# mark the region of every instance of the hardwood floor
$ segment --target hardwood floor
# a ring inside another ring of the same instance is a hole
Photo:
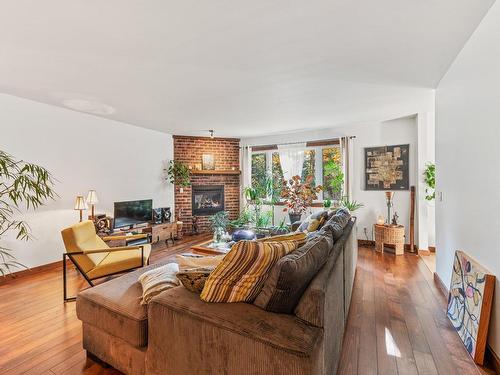
[[[396,257],[390,254],[377,254],[368,248],[361,248],[358,267],[339,374],[377,374],[381,375],[398,374],[484,374],[473,364],[444,314],[444,298],[434,283],[431,273],[417,256],[407,255]],[[115,369],[105,367],[87,358],[81,344],[81,324],[75,313],[75,303],[62,303],[62,278],[60,266],[25,274],[17,278],[0,281],[0,375],[29,374],[56,375],[61,374],[120,374]],[[168,259],[179,253],[186,252],[192,244],[206,240],[207,236],[185,237],[174,246],[153,249],[152,262]],[[70,293],[86,286],[82,279],[73,270],[69,276]]]
[[[445,375],[452,374],[495,374],[488,369],[476,367],[466,351],[445,314],[446,299],[434,282],[433,275],[418,255],[407,254],[397,257],[393,255],[376,253],[372,248],[360,248],[357,270],[353,294],[344,341],[344,347],[338,374],[342,375],[395,374]]]

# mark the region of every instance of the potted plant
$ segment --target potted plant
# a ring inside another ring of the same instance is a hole
[[[426,162],[426,167],[423,174],[424,176],[424,180],[427,186],[425,190],[426,194],[425,198],[427,201],[431,201],[435,199],[435,164],[430,162],[428,162],[427,164]]]
[[[324,199],[323,202],[323,206],[325,209],[329,209],[332,205],[332,200],[330,199]]]
[[[180,191],[183,192],[183,187],[190,186],[190,179],[189,168],[183,163],[179,161],[171,160],[170,159],[167,171],[168,176],[171,183],[180,187]]]
[[[349,200],[348,197],[344,196],[340,202],[341,207],[347,208],[350,212],[353,212],[365,206],[364,205],[364,204],[355,200]]]
[[[32,239],[30,228],[27,223],[21,220],[17,220],[16,217],[23,205],[26,209],[36,209],[49,199],[52,199],[57,196],[53,189],[54,183],[52,176],[46,169],[40,166],[15,159],[10,155],[0,150],[0,241],[2,236],[11,231],[15,233],[15,237],[19,240],[28,241]],[[8,273],[12,273],[12,268],[26,267],[17,261],[11,250],[0,245],[0,274],[4,276]]]
[[[252,222],[252,214],[248,208],[249,207],[245,207],[240,213],[237,219],[230,221],[230,227],[234,229],[248,229],[250,225]]]
[[[277,225],[272,227],[271,228],[270,232],[271,236],[281,235],[289,233],[290,230],[289,225],[288,226],[285,222],[285,218],[283,218],[281,222]]]
[[[229,217],[227,211],[220,211],[209,217],[209,221],[214,232],[213,241],[217,243],[221,241],[225,233],[226,229],[230,223]]]
[[[313,180],[313,176],[309,175],[303,183],[300,176],[296,175],[287,181],[283,181],[283,188],[281,194],[282,197],[286,206],[283,211],[288,212],[291,223],[299,221],[302,215],[311,204],[318,198],[316,194],[322,190],[321,184],[315,187],[312,185]]]

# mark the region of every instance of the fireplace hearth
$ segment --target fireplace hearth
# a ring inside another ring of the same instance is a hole
[[[211,215],[224,210],[224,185],[193,185],[192,188],[192,215],[194,216]]]

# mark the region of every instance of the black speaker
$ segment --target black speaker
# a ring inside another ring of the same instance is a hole
[[[153,222],[156,224],[161,224],[163,221],[163,209],[161,208],[157,208],[153,209]]]
[[[164,207],[166,208],[161,208],[162,214],[162,222],[166,223],[170,222],[172,214],[171,211],[170,207]]]

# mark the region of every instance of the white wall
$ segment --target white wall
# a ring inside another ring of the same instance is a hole
[[[364,148],[368,147],[401,144],[410,144],[410,185],[416,185],[418,179],[417,162],[417,145],[418,133],[416,116],[412,116],[389,121],[369,123],[307,132],[287,134],[257,138],[250,138],[242,139],[242,145],[259,145],[301,141],[301,142],[332,138],[347,135],[356,136],[354,143],[353,177],[352,183],[352,199],[362,202],[366,206],[355,213],[358,218],[358,238],[366,239],[363,228],[367,228],[369,239],[372,239],[372,227],[379,215],[387,216],[387,209],[384,191],[365,191],[364,186]],[[397,191],[394,198],[394,210],[398,212],[399,222],[406,226],[407,232],[407,242],[409,242],[409,217],[410,191]],[[282,217],[281,209],[277,209],[277,213]]]
[[[446,285],[450,285],[452,265],[455,250],[463,250],[492,271],[497,277],[495,292],[495,298],[488,342],[497,354],[500,354],[500,262],[500,252],[498,248],[498,234],[500,226],[500,175],[498,171],[500,163],[500,93],[500,3],[496,2],[491,9],[438,86],[436,105],[436,143],[437,191],[443,193],[443,201],[436,201],[437,251],[437,273]]]
[[[96,208],[96,213],[112,214],[114,201],[152,198],[156,207],[169,206],[173,205],[173,193],[170,184],[163,180],[163,162],[173,157],[172,139],[170,135],[44,104],[0,94],[0,148],[17,158],[36,163],[46,167],[58,181],[55,188],[59,196],[56,200],[41,208],[35,213],[30,212],[24,216],[31,227],[36,240],[26,243],[3,238],[3,244],[15,250],[15,254],[20,262],[31,267],[60,260],[64,249],[60,234],[61,229],[78,221],[78,211],[73,210],[75,195],[86,195],[89,189],[96,189],[100,202]]]

